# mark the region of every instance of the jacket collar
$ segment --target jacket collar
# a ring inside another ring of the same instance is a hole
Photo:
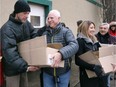
[[[14,14],[10,14],[9,19],[10,20],[15,23],[18,24],[23,24],[23,23],[15,19],[15,18]]]
[[[103,37],[109,37],[110,36],[109,33],[107,33],[104,35],[103,35],[99,32],[98,31],[98,36]]]
[[[62,26],[62,24],[60,22],[54,29],[49,26],[48,26],[46,30],[52,34],[56,34],[57,33],[61,30]]]
[[[93,43],[91,44],[97,43],[92,41],[92,40],[81,33],[79,33],[77,37],[77,38],[81,38],[85,40],[87,44],[88,43]]]

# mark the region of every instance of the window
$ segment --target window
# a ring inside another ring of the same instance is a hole
[[[31,22],[34,27],[35,28],[39,28],[40,24],[40,16],[31,16]]]

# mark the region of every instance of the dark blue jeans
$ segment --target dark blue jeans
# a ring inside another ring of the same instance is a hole
[[[101,78],[104,84],[104,86],[102,87],[110,87],[110,79],[111,75],[109,74],[106,75],[102,77]]]
[[[71,70],[68,71],[68,72],[62,75],[58,76],[57,78],[54,77],[54,76],[52,76],[44,72],[43,72],[43,84],[44,84],[44,87],[68,87],[68,85],[70,80]],[[57,79],[55,80],[55,79]],[[57,80],[57,81],[56,81]]]

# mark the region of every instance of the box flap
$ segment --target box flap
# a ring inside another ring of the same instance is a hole
[[[99,57],[103,57],[116,54],[116,46],[112,45],[104,47],[100,47],[99,50]]]
[[[105,73],[108,73],[113,71],[113,68],[111,64],[116,64],[116,53],[115,55],[111,55],[104,57],[99,58],[99,60],[101,64],[101,66],[102,66]]]
[[[93,51],[89,51],[79,56],[80,58],[88,63],[93,64],[98,64],[99,65],[100,64],[98,60],[98,51],[94,52]]]
[[[86,72],[88,76],[88,78],[98,77],[97,76],[95,73],[95,72],[88,70],[86,70]]]
[[[99,44],[103,47],[108,47],[114,45],[112,44]]]
[[[47,35],[45,35],[40,37],[36,37],[32,39],[31,39],[21,42],[18,44],[19,50],[20,51],[31,49],[33,49],[41,47],[47,47],[46,36]]]
[[[49,43],[48,42],[47,47],[56,48],[54,49],[59,49],[63,47],[64,46],[60,43]]]

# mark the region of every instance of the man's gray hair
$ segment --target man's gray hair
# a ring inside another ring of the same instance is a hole
[[[108,30],[110,25],[107,23],[103,23],[99,26],[107,25]]]
[[[60,12],[57,10],[52,10],[48,13],[54,13],[57,17],[61,17]]]

